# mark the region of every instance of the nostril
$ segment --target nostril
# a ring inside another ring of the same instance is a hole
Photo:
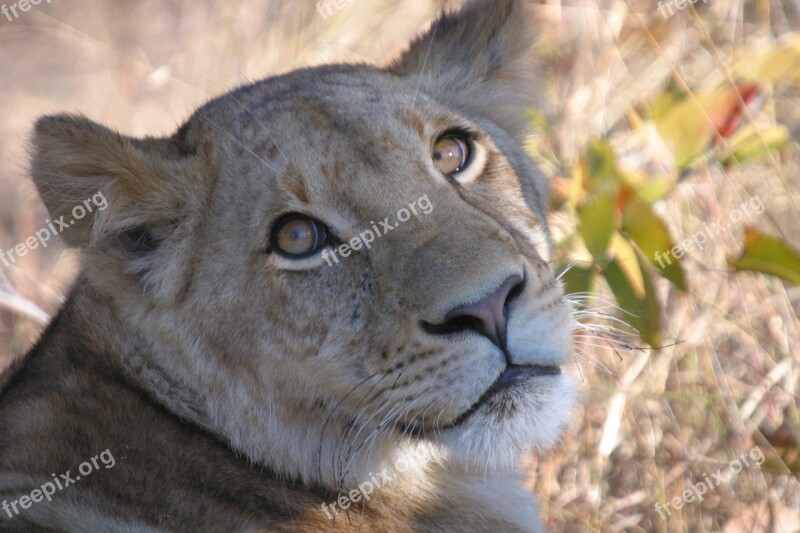
[[[510,302],[520,294],[524,288],[524,279],[518,275],[512,275],[503,282],[498,288],[478,302],[455,307],[446,314],[442,323],[436,324],[423,321],[422,326],[425,331],[436,334],[449,334],[466,331],[476,331],[490,340],[501,349],[505,350],[506,338],[506,329],[508,317],[508,309]]]
[[[479,330],[483,327],[483,323],[476,317],[464,315],[454,317],[441,324],[434,324],[424,321],[422,323],[423,329],[429,333],[442,334],[450,334],[470,330]]]
[[[513,286],[512,286],[505,299],[504,306],[504,313],[507,319],[509,305],[524,291],[525,283],[525,278],[520,279],[519,276],[516,276],[517,279]]]

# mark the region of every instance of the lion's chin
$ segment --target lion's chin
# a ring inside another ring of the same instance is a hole
[[[482,404],[457,425],[438,433],[433,440],[440,445],[451,463],[470,471],[489,473],[513,470],[521,455],[529,451],[541,452],[553,446],[558,440],[563,430],[569,425],[576,395],[573,380],[563,374],[532,378],[494,395]]]

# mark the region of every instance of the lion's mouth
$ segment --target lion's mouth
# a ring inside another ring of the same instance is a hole
[[[560,366],[544,365],[508,365],[489,388],[482,394],[476,402],[460,415],[455,420],[449,427],[456,427],[467,419],[481,407],[489,402],[496,396],[511,388],[532,378],[546,376],[555,376],[560,375],[561,371]]]
[[[500,395],[533,378],[540,377],[557,376],[561,374],[561,367],[553,365],[508,365],[495,380],[481,395],[478,400],[451,422],[437,427],[440,430],[455,428],[464,422],[479,409]],[[422,436],[425,432],[423,427],[416,424],[401,424],[400,428],[404,434],[412,436]]]

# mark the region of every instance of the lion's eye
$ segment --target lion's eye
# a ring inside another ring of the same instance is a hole
[[[279,221],[273,232],[273,243],[278,252],[286,256],[293,258],[305,257],[319,251],[328,241],[328,230],[322,223],[301,215],[290,215]]]
[[[468,162],[470,155],[469,143],[463,135],[455,134],[447,134],[436,141],[433,148],[432,157],[434,164],[440,172],[447,176],[450,176],[459,172],[465,167]]]

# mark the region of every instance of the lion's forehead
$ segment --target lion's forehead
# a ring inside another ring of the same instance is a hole
[[[198,110],[189,121],[193,125],[206,125],[213,120],[217,125],[237,131],[243,127],[251,127],[255,124],[266,130],[276,122],[292,124],[292,129],[281,133],[287,134],[293,131],[307,131],[310,126],[342,128],[363,119],[373,118],[373,122],[383,119],[400,106],[413,107],[431,104],[426,97],[390,75],[374,67],[345,65],[333,65],[300,70],[246,85],[212,100]]]

